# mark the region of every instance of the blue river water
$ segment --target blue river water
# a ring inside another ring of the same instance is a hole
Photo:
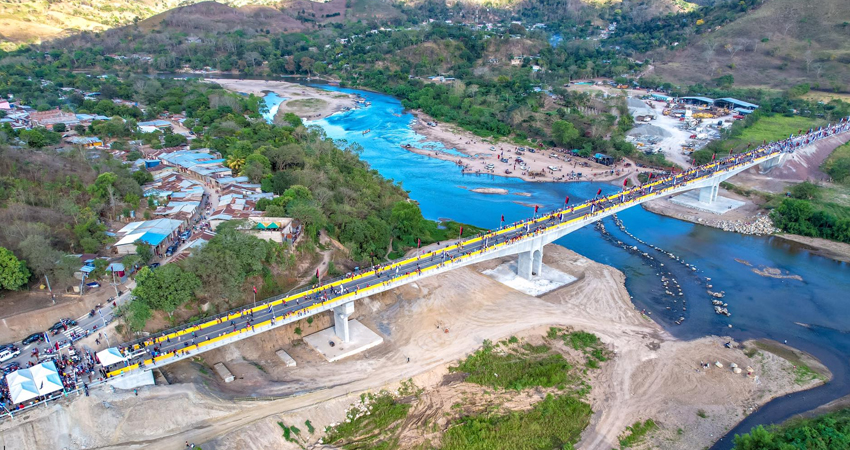
[[[850,305],[847,292],[850,287],[850,265],[823,258],[778,238],[739,235],[654,214],[640,208],[633,208],[619,215],[628,231],[646,243],[659,246],[698,268],[696,272],[634,240],[617,228],[611,218],[603,220],[607,230],[617,239],[655,255],[679,281],[685,295],[674,303],[661,284],[657,269],[643,258],[608,241],[593,227],[586,227],[556,242],[596,261],[618,268],[626,274],[626,286],[637,308],[649,310],[656,321],[680,339],[691,339],[708,335],[729,335],[736,339],[769,338],[814,354],[834,372],[835,380],[823,386],[772,401],[748,417],[728,435],[745,432],[757,424],[775,423],[850,393],[850,362]],[[592,197],[598,188],[614,192],[615,186],[592,183],[536,183],[490,175],[462,174],[455,164],[406,151],[401,145],[411,143],[423,148],[424,137],[411,130],[413,116],[405,112],[399,100],[382,94],[322,85],[316,87],[359,94],[372,104],[307,124],[321,126],[330,138],[358,143],[364,148],[361,157],[387,178],[400,183],[420,205],[426,219],[450,219],[492,229],[499,226],[501,214],[510,222],[532,216],[534,203],[544,211],[560,207],[568,195],[571,203]],[[706,290],[706,277],[710,278],[713,291],[725,291],[731,318],[715,314]],[[754,273],[752,268],[778,268],[785,274],[798,275],[802,280],[769,278]],[[475,188],[499,188],[509,190],[508,195],[488,195],[471,192]],[[727,437],[712,448],[730,449],[731,439]],[[434,142],[430,148],[452,151]],[[681,298],[687,299],[687,311],[682,310]],[[680,326],[673,323],[682,316],[686,318]]]

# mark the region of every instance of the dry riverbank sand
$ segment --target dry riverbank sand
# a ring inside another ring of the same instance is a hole
[[[206,80],[220,85],[224,88],[231,91],[264,96],[266,92],[273,92],[287,100],[281,103],[278,112],[278,116],[291,112],[306,120],[315,120],[327,117],[333,114],[356,106],[356,96],[349,94],[324,90],[283,81],[221,79],[206,79]]]
[[[689,342],[677,340],[634,309],[624,285],[624,275],[615,269],[593,262],[559,246],[547,246],[543,263],[578,278],[576,282],[538,298],[523,294],[480,274],[504,262],[497,260],[434,277],[358,302],[354,317],[384,335],[385,343],[358,356],[328,364],[305,345],[291,344],[292,328],[283,328],[202,355],[203,360],[168,365],[166,376],[173,385],[142,388],[137,398],[131,392],[95,390],[92,397],[83,397],[37,409],[0,424],[0,444],[17,449],[63,448],[180,449],[187,440],[209,449],[233,449],[298,448],[283,440],[277,421],[305,430],[304,421],[310,420],[317,434],[301,433],[313,443],[326,425],[343,420],[345,410],[365,391],[374,391],[412,377],[417,384],[431,391],[442,382],[450,364],[478,348],[484,339],[498,340],[514,334],[539,335],[550,325],[568,326],[595,333],[617,354],[599,370],[591,372],[593,418],[578,447],[584,449],[609,449],[616,446],[617,436],[634,421],[652,418],[661,424],[662,448],[701,449],[744,417],[749,408],[764,404],[768,399],[803,388],[795,384],[791,363],[764,351],[750,360],[742,350],[723,348],[724,338],[710,337]],[[238,379],[225,386],[208,368],[222,360]],[[729,371],[729,362],[754,367],[759,381]],[[283,348],[299,362],[296,368],[286,368],[273,351]],[[299,324],[306,335],[330,323],[323,316],[310,325],[303,321]],[[699,361],[724,363],[725,369],[700,370]],[[253,396],[282,396],[276,400],[246,402],[237,398]],[[707,418],[697,416],[699,410],[705,411]]]
[[[496,165],[493,174],[499,176],[520,178],[526,181],[589,181],[606,182],[621,179],[627,176],[636,179],[636,173],[645,171],[634,166],[624,167],[628,160],[611,166],[606,166],[581,158],[574,158],[570,161],[564,161],[565,155],[557,153],[557,158],[549,157],[554,151],[549,148],[537,149],[536,153],[526,152],[521,156],[529,171],[522,171],[518,166],[514,167],[514,161],[516,145],[512,143],[500,143],[492,139],[483,139],[450,123],[440,123],[436,126],[428,126],[427,122],[436,122],[431,117],[420,111],[413,111],[416,120],[413,124],[413,130],[422,135],[429,141],[440,142],[447,148],[454,148],[465,155],[463,157],[438,151],[412,147],[407,150],[430,157],[455,162],[461,161],[464,165],[468,165],[471,172],[489,173],[484,167],[490,163]],[[567,180],[570,171],[583,173],[581,180]],[[510,163],[501,163],[498,158],[500,154],[509,159]],[[577,163],[589,163],[590,167],[573,166]],[[558,166],[561,170],[551,171],[549,166]],[[507,175],[504,169],[508,169],[513,172]],[[537,174],[544,173],[544,176],[531,176]],[[615,174],[609,173],[613,169]]]

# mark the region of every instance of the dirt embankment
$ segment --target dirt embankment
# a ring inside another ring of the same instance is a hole
[[[675,339],[635,309],[624,286],[624,275],[615,269],[593,262],[559,246],[547,246],[543,263],[578,278],[576,282],[538,298],[515,291],[481,274],[503,262],[496,260],[424,280],[357,302],[354,317],[382,335],[385,343],[362,354],[330,364],[298,341],[294,325],[305,334],[330,325],[329,315],[317,317],[312,325],[302,322],[202,355],[202,359],[167,366],[166,377],[178,385],[141,388],[138,399],[130,393],[97,390],[93,395],[30,412],[0,424],[0,444],[17,449],[98,447],[103,448],[182,448],[187,440],[208,449],[299,448],[283,440],[277,421],[306,430],[307,419],[317,432],[301,434],[311,443],[316,442],[325,426],[343,420],[345,411],[364,392],[393,387],[409,378],[430,392],[441,384],[450,364],[477,349],[485,339],[498,340],[516,334],[538,333],[554,324],[593,332],[616,354],[593,377],[589,400],[595,414],[578,447],[585,449],[611,449],[626,426],[651,417],[660,424],[665,437],[663,448],[690,449],[708,446],[752,409],[773,397],[804,388],[793,381],[792,363],[764,351],[749,358],[742,350],[723,348],[724,339],[712,337],[686,342]],[[238,379],[225,386],[209,367],[223,361]],[[273,352],[281,348],[290,353],[299,365],[288,369]],[[729,371],[729,363],[752,367],[759,380]],[[726,368],[701,369],[700,362],[722,362]]]

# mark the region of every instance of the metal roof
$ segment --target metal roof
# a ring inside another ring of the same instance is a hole
[[[750,109],[754,109],[760,107],[758,105],[743,101],[733,98],[721,98],[714,101],[717,102],[726,102],[737,106],[746,108]]]

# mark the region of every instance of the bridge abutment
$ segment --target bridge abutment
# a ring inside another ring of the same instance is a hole
[[[759,172],[763,174],[768,172],[775,167],[783,164],[787,157],[788,153],[782,153],[778,156],[770,159],[760,164],[759,165]]]
[[[350,340],[350,332],[348,319],[354,313],[354,302],[352,301],[333,308],[334,316],[334,331],[337,337],[339,337],[343,342],[348,343]]]

